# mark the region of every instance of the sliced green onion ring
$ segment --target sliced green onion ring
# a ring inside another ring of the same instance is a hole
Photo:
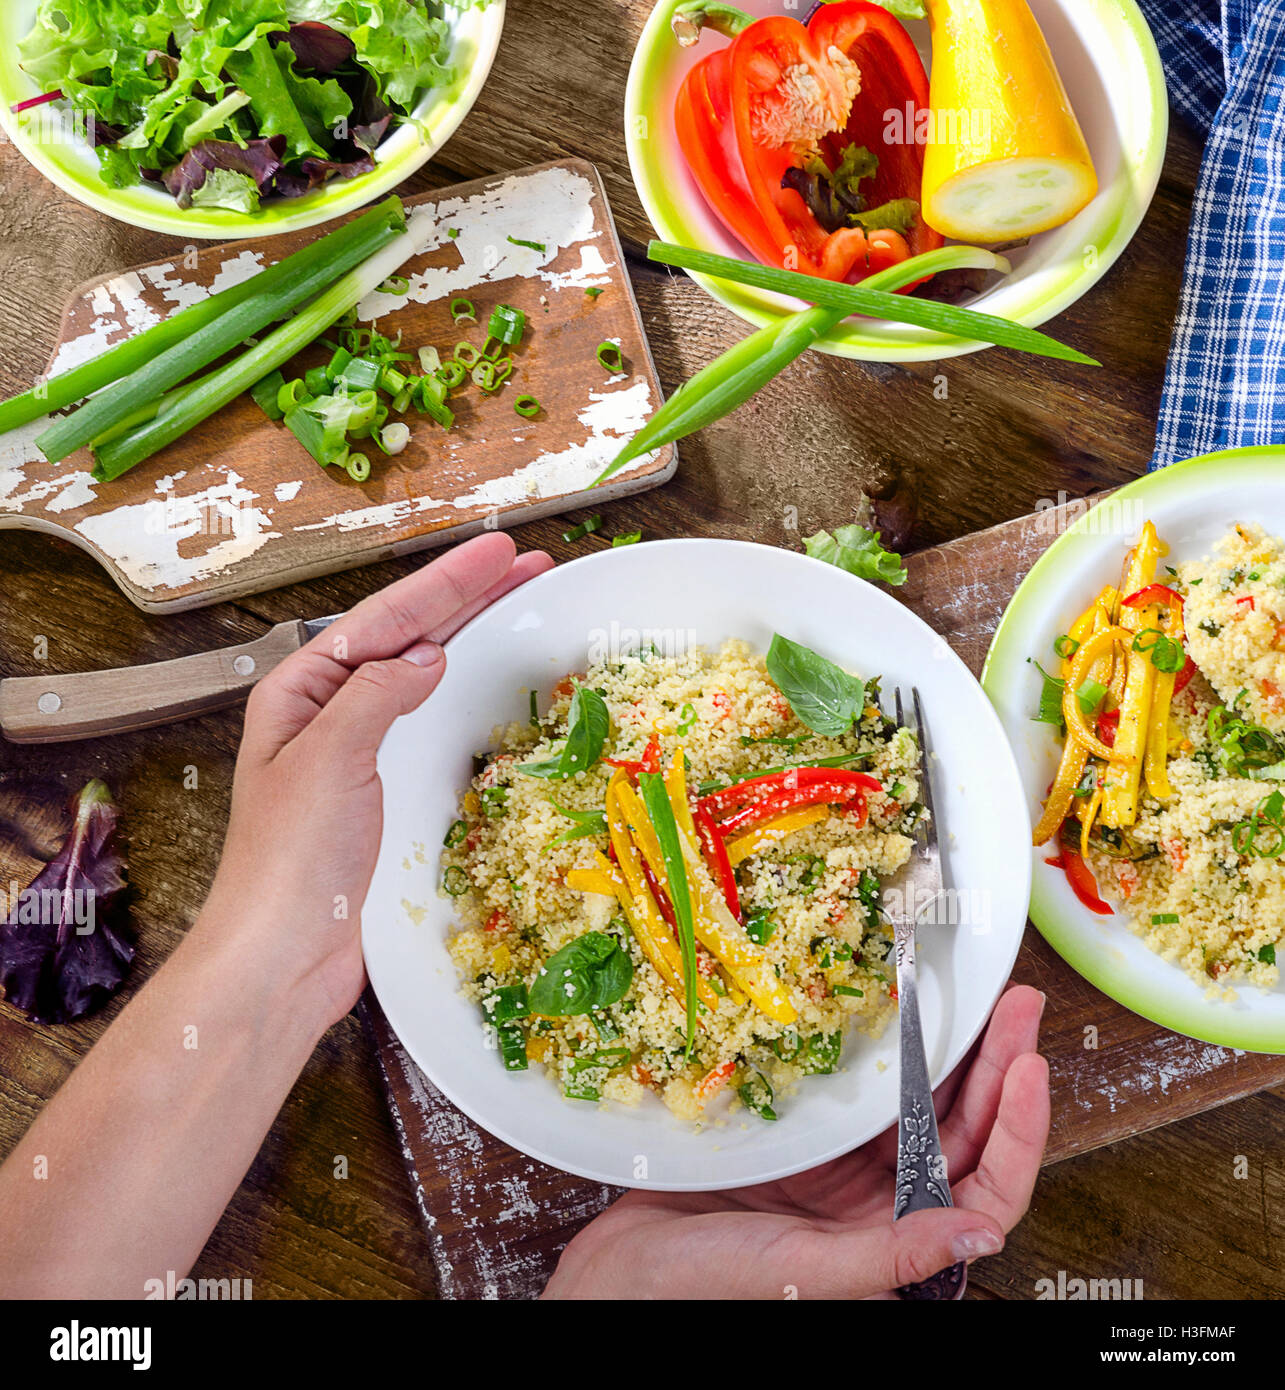
[[[539,414],[541,410],[540,402],[534,396],[528,395],[518,396],[514,403],[514,409],[516,413],[525,418],[532,418]]]
[[[601,366],[609,373],[613,375],[618,374],[623,371],[624,367],[623,357],[619,345],[610,341],[601,342],[596,351],[597,358]]]

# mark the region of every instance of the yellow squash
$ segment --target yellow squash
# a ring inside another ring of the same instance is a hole
[[[1027,237],[1065,223],[1091,201],[1099,188],[1091,156],[1049,48],[1026,0],[928,0],[933,52],[930,91],[930,117],[922,186],[922,213],[929,226],[946,236],[969,242],[998,242]]]

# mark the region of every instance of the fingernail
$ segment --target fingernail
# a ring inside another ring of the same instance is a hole
[[[441,645],[433,642],[422,642],[411,647],[401,654],[401,659],[421,668],[428,668],[442,663],[445,659],[445,655]]]
[[[952,1241],[951,1252],[956,1261],[966,1261],[997,1253],[1003,1248],[1003,1240],[989,1230],[979,1229],[958,1234]]]

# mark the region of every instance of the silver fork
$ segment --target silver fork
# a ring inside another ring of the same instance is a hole
[[[884,900],[893,925],[900,1018],[900,1113],[894,1208],[894,1221],[913,1211],[953,1205],[940,1143],[922,1034],[915,961],[916,921],[925,908],[937,905],[943,884],[937,825],[931,785],[930,750],[918,688],[912,687],[914,729],[921,756],[921,799],[927,811],[913,831],[914,847],[898,888],[889,891]],[[966,1283],[966,1263],[961,1261],[921,1282],[898,1288],[898,1297],[913,1300],[954,1300],[962,1297]],[[902,696],[899,688],[894,691],[896,723],[903,726]]]

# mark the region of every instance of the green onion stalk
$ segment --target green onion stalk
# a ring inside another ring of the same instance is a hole
[[[237,347],[270,324],[286,317],[359,265],[405,229],[401,201],[394,197],[320,240],[326,255],[312,258],[302,268],[273,281],[258,294],[239,303],[194,334],[162,351],[129,375],[93,397],[72,415],[56,421],[37,438],[36,444],[52,463],[103,437],[138,406],[159,396]]]
[[[157,418],[96,450],[95,480],[109,482],[173,442],[267,376],[325,333],[338,319],[376,289],[422,248],[418,234],[404,231],[397,238],[347,274],[247,352],[218,370],[212,377]]]
[[[152,327],[130,337],[86,361],[5,402],[0,403],[0,433],[16,429],[54,411],[70,406],[141,368],[171,346],[195,334],[253,296],[268,293],[333,254],[327,239],[319,239],[247,280],[178,311]]]
[[[968,268],[1010,271],[1010,263],[999,255],[976,247],[950,246],[928,252],[877,273],[854,286],[654,242],[649,247],[650,258],[819,302],[815,306],[786,316],[750,335],[690,378],[664,403],[594,482],[598,485],[635,459],[704,428],[734,411],[851,313],[862,313],[967,334],[982,341],[1003,331],[1009,345],[1090,363],[1090,359],[1030,329],[992,316],[891,293],[898,288],[946,270]]]

